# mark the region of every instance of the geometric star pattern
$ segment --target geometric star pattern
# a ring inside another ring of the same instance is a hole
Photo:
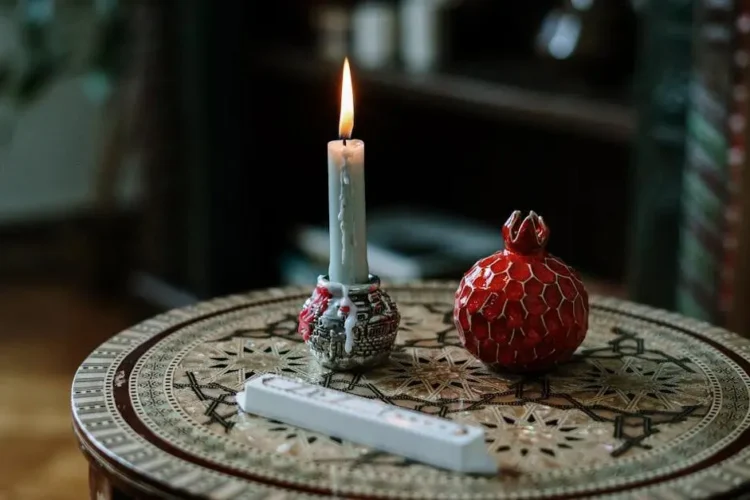
[[[520,469],[524,468],[524,463],[533,462],[549,470],[559,469],[561,464],[579,463],[594,460],[606,460],[614,450],[621,446],[623,440],[613,437],[611,425],[605,422],[591,422],[585,413],[573,410],[561,410],[540,404],[507,407],[488,407],[475,413],[466,421],[479,422],[485,428],[486,438],[490,452],[500,457],[505,466]]]
[[[289,313],[258,328],[240,327],[200,345],[183,359],[173,387],[187,413],[200,422],[242,440],[251,435],[255,445],[269,450],[303,456],[318,463],[356,460],[353,465],[409,466],[409,462],[326,436],[239,413],[233,396],[247,378],[259,373],[275,373],[304,379],[324,386],[431,414],[485,426],[488,448],[503,466],[523,471],[554,469],[570,463],[593,464],[606,458],[631,455],[652,449],[650,442],[658,432],[675,433],[675,425],[683,432],[695,425],[706,412],[710,397],[704,375],[685,357],[676,357],[651,348],[638,333],[611,327],[597,337],[595,326],[574,360],[549,375],[521,376],[493,373],[460,346],[449,304],[421,304],[400,304],[402,319],[397,348],[388,364],[363,374],[327,372],[310,359],[306,346],[297,334],[294,314]]]
[[[629,357],[604,359],[590,358],[587,363],[575,366],[567,375],[557,378],[551,383],[554,390],[562,392],[568,391],[573,396],[586,401],[588,405],[604,406],[626,412],[636,412],[646,409],[650,410],[679,411],[684,407],[699,406],[707,400],[708,390],[698,374],[686,371],[680,366],[670,363],[660,363],[636,357]]]

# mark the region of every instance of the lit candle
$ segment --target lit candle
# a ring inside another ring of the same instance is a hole
[[[354,122],[353,92],[349,64],[345,59],[343,71],[339,130],[339,139],[328,143],[329,218],[330,248],[329,281],[345,285],[368,283],[369,275],[367,256],[364,161],[364,141],[351,138]]]

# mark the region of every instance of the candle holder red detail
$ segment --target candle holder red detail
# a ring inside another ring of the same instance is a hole
[[[545,248],[549,237],[549,229],[543,219],[532,211],[523,219],[520,211],[514,211],[501,230],[506,248],[478,261],[463,277],[456,293],[453,317],[461,342],[470,353],[494,369],[515,372],[531,372],[548,370],[558,364],[569,360],[583,341],[587,332],[589,308],[588,294],[578,273],[560,259],[548,253]]]
[[[381,364],[389,358],[394,346],[400,322],[400,314],[395,303],[388,293],[381,288],[380,280],[377,276],[371,275],[368,283],[356,285],[347,285],[345,295],[341,284],[330,282],[327,276],[320,276],[316,287],[311,296],[304,304],[298,318],[298,332],[306,343],[312,354],[323,367],[336,371],[345,371],[369,368]],[[351,327],[351,343],[347,352],[347,320],[351,314],[356,314],[355,321]]]

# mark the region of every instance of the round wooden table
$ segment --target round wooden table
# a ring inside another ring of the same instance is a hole
[[[726,495],[735,499],[750,475],[750,340],[677,315],[613,299],[593,296],[589,334],[573,361],[544,376],[500,376],[488,371],[461,348],[452,322],[453,283],[424,283],[388,288],[403,313],[398,348],[387,365],[365,374],[329,373],[316,365],[296,331],[296,316],[310,289],[277,289],[220,299],[160,315],[117,335],[93,352],[78,369],[71,394],[76,434],[91,465],[91,498],[198,498],[228,500],[336,495],[346,498],[573,498],[602,493],[624,498],[673,499]],[[234,396],[248,377],[261,372],[277,373],[448,418],[481,424],[486,430],[487,446],[502,468],[497,478],[476,477],[440,470],[238,411]]]

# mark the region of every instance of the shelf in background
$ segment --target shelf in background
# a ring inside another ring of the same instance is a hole
[[[634,136],[636,125],[635,112],[621,96],[610,97],[598,95],[589,88],[569,81],[559,75],[530,70],[529,65],[509,64],[501,70],[493,69],[491,78],[484,70],[482,77],[458,75],[454,72],[444,72],[426,75],[413,75],[397,69],[369,70],[356,68],[356,79],[362,84],[401,94],[410,99],[427,99],[441,106],[450,107],[505,121],[511,120],[532,125],[571,132],[613,142],[626,143]],[[288,49],[266,50],[255,59],[261,73],[270,71],[277,75],[310,80],[327,80],[340,71],[338,66],[314,57],[302,50]],[[538,84],[519,83],[519,80],[534,81]],[[468,68],[472,75],[477,72]]]

